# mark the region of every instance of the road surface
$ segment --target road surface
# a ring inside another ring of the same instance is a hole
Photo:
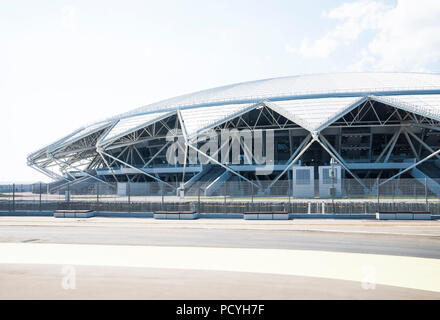
[[[94,218],[88,219],[58,219],[50,217],[0,217],[0,299],[48,299],[95,299],[301,299],[440,299],[440,245],[440,221],[404,221],[320,220],[254,221],[213,219],[192,221],[159,221],[151,219]],[[63,270],[67,266],[75,270],[75,289],[65,289],[62,285],[66,275]]]

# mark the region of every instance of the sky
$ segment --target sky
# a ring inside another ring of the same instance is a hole
[[[282,76],[314,73],[371,71],[440,72],[440,2],[436,0],[356,0],[352,1],[344,0],[231,0],[92,1],[44,1],[0,0],[0,182],[13,182],[49,181],[46,177],[25,165],[28,154],[87,124],[167,98],[204,89],[240,82]]]

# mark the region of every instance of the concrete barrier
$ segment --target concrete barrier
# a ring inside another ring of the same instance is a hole
[[[94,216],[94,212],[89,210],[77,210],[79,211],[71,210],[57,210],[53,212],[53,216],[56,218],[89,218]]]
[[[432,215],[430,214],[414,214],[414,220],[432,220]]]
[[[244,212],[243,216],[245,220],[287,220],[289,219],[289,215],[287,212],[275,211],[273,212]]]
[[[166,214],[158,213],[154,213],[153,216],[155,219],[167,219],[167,215]]]
[[[19,211],[11,212],[8,211],[4,212],[0,212],[0,216],[9,217],[53,217],[53,211]]]
[[[273,220],[273,214],[258,214],[258,219],[261,220]]]
[[[366,219],[368,220],[377,219],[377,214],[307,214],[289,213],[291,214],[277,216],[275,220],[300,219]],[[93,211],[93,217],[123,218],[154,218],[154,212],[115,212]],[[0,216],[9,217],[54,217],[54,211],[18,211],[14,212],[4,211],[0,211]],[[203,213],[198,214],[198,218],[207,219],[244,219],[244,214],[240,213],[232,214]],[[414,215],[414,220],[440,220],[440,215],[423,214],[419,213]],[[252,220],[257,220],[256,217]]]
[[[183,213],[184,214],[180,214],[179,217],[180,220],[191,220],[198,219],[199,217],[198,213],[193,213],[189,214]]]
[[[394,213],[382,213],[378,212],[377,214],[376,212],[376,219],[379,220],[395,220],[396,218],[396,214]]]
[[[154,212],[153,217],[156,219],[177,220],[194,220],[199,218],[199,214],[197,212],[187,211],[158,211]]]
[[[95,217],[99,217],[118,218],[153,218],[153,212],[96,212],[95,210],[94,215]]]
[[[414,214],[412,213],[397,213],[396,216],[396,220],[413,220],[414,218]]]
[[[288,220],[289,218],[289,214],[273,214],[273,220]]]
[[[430,212],[418,211],[396,211],[394,212],[377,212],[376,215],[376,219],[379,220],[432,220],[431,214]]]
[[[258,214],[245,214],[244,213],[243,218],[246,220],[258,220]]]

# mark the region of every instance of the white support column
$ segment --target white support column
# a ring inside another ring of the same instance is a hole
[[[384,160],[384,163],[387,163],[398,140],[402,131],[402,128],[400,128],[397,133],[396,137],[393,142],[389,149],[387,154]]]
[[[407,129],[406,128],[406,132],[407,132],[415,139],[424,147],[429,151],[432,153],[436,152],[428,145],[416,135],[411,131]],[[440,159],[440,157],[439,155],[435,156]]]
[[[177,110],[177,116],[179,120],[181,127],[181,128],[185,142],[185,143],[184,162],[182,178],[182,183],[184,183],[184,180],[186,171],[188,152],[188,139],[185,124],[184,126],[184,121],[181,114],[180,110],[181,109]]]
[[[419,160],[419,157],[417,152],[409,136],[407,131],[404,128],[403,133],[404,135],[409,144],[411,149],[413,153],[416,158],[416,160]]]
[[[267,188],[268,191],[286,172],[300,159],[300,158],[308,148],[312,145],[315,140],[310,141],[311,137],[312,138],[311,134],[310,134],[306,136],[306,137],[298,147],[294,153],[292,155],[287,162],[288,164],[282,172],[282,173],[277,176]],[[304,146],[308,141],[308,143],[304,148]]]
[[[115,174],[114,173],[114,172],[102,154],[102,153],[97,150],[97,152],[103,160],[104,163],[112,175],[115,180],[116,183],[118,181]]]
[[[414,124],[414,126],[426,129],[432,129],[430,130],[440,131],[440,126],[429,125],[418,123],[419,124]]]
[[[92,175],[83,170],[79,169],[79,168],[57,158],[53,157],[54,160],[59,161],[62,163],[63,163],[69,167],[79,171],[85,174],[91,178],[108,185],[112,185],[108,183],[107,182]]]
[[[170,141],[169,141],[163,145],[155,155],[153,155],[153,157],[146,163],[145,164],[143,167],[144,168],[146,168],[160,153],[172,142]]]
[[[98,151],[113,159],[133,169],[138,172],[147,176],[159,182],[167,185],[174,189],[176,189],[173,185],[169,184],[150,174],[125,162],[112,156],[113,155],[108,154],[102,150],[100,150]]]
[[[406,172],[414,168],[420,164],[439,154],[440,154],[440,149],[432,153],[428,156],[414,164],[396,174],[390,178],[381,183],[380,183],[379,187],[380,186],[392,180]]]
[[[332,151],[334,155],[333,156],[349,173],[354,178],[365,188],[365,186],[361,181],[359,177],[354,173],[348,169],[348,165],[347,164],[343,158],[333,147],[323,135],[321,135],[321,138],[324,144]],[[320,142],[319,139],[318,142]]]
[[[76,178],[66,170],[63,168],[62,163],[52,156],[51,157],[55,163],[57,163],[62,171],[73,179],[75,180]]]
[[[59,175],[45,168],[41,167],[34,163],[30,166],[32,167],[36,170],[54,180],[59,179],[63,179],[67,181],[71,181],[61,175]]]
[[[133,148],[141,160],[143,164],[144,165],[145,165],[145,161],[139,151],[134,144]]]
[[[375,163],[378,163],[390,146],[398,136],[400,131],[400,129],[397,131],[396,131],[390,140],[380,154],[376,160]]]
[[[190,144],[187,144],[188,147],[191,148],[204,156],[209,159],[213,162],[222,167],[228,171],[248,182],[257,187],[258,189],[258,185],[251,181],[232,169],[218,161],[198,149]]]
[[[320,137],[323,143],[337,156],[338,162],[342,162],[346,167],[347,165],[345,161],[342,156],[338,153],[323,135],[320,136]]]
[[[343,167],[356,181],[366,189],[368,189],[367,188],[363,182],[347,167],[343,160],[339,159],[332,151],[328,149],[326,145],[318,139],[315,140],[331,155],[329,156],[331,156]]]

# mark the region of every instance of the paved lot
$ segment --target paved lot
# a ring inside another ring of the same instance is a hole
[[[172,269],[134,268],[84,266],[76,266],[76,284],[75,289],[62,289],[62,266],[46,265],[9,265],[0,265],[0,299],[184,299],[223,299],[227,300],[244,299],[388,299],[440,299],[440,294],[434,292],[381,285],[376,285],[374,289],[363,289],[360,282],[308,277],[265,274],[242,272],[200,271]]]
[[[96,298],[113,299],[339,299],[440,299],[439,281],[440,277],[440,221],[316,220],[258,221],[207,219],[192,221],[161,221],[152,219],[120,218],[60,219],[49,217],[0,217],[0,299],[22,298],[27,299],[91,299]],[[64,265],[73,265],[76,271],[76,290],[64,290],[61,285],[63,275],[61,271]],[[372,267],[378,279],[373,289],[366,290],[362,285],[365,268]],[[234,250],[245,250],[233,258]],[[220,250],[221,255],[213,254],[213,250]],[[262,258],[271,253],[271,258]]]
[[[268,248],[317,250],[395,255],[435,258],[440,258],[440,221],[403,221],[399,222],[362,220],[301,220],[279,221],[251,221],[219,219],[207,219],[191,221],[168,221],[149,219],[96,218],[84,219],[60,219],[49,217],[0,217],[0,242],[98,244],[174,246],[192,246],[250,248]]]

